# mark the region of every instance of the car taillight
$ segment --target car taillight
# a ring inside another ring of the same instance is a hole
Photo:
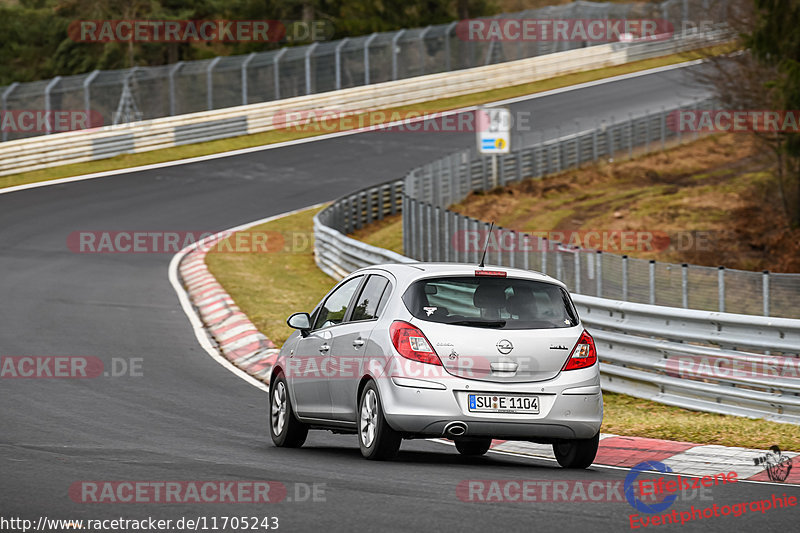
[[[594,341],[590,334],[584,330],[572,351],[569,358],[565,364],[563,370],[569,370],[586,368],[594,365],[597,361],[597,353]]]
[[[475,277],[500,277],[504,278],[507,277],[507,272],[502,271],[490,270],[475,270]]]
[[[429,342],[420,329],[406,322],[400,321],[394,321],[390,327],[390,336],[395,349],[399,352],[402,357],[424,363],[441,366],[442,364]]]

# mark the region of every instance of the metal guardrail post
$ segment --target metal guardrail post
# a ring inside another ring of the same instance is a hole
[[[650,152],[650,112],[651,111],[647,110],[645,116],[645,152]]]
[[[575,246],[574,251],[574,265],[575,273],[574,271],[575,283],[575,292],[580,293],[581,291],[581,280],[580,273],[581,267],[580,254],[581,252],[579,247]]]
[[[522,248],[523,256],[523,266],[524,270],[530,270],[530,244],[531,240],[530,235],[526,234],[522,235],[523,244]]]
[[[335,48],[335,89],[341,89],[341,50],[345,44],[349,41],[349,38],[345,37],[339,43]]]
[[[435,238],[435,260],[440,262],[442,259],[442,245],[440,237],[440,217],[441,211],[438,205],[434,207],[433,213],[434,219],[433,230]]]
[[[547,257],[549,245],[550,244],[549,240],[545,237],[540,239],[540,245],[542,246],[541,263],[541,272],[546,275],[547,273]]]
[[[610,118],[609,126],[606,132],[606,146],[607,154],[609,158],[613,158],[615,153],[614,148],[614,130],[615,120],[613,114]]]
[[[248,86],[247,69],[250,62],[256,57],[257,53],[253,52],[242,62],[241,69],[241,76],[242,98],[242,105],[248,105]]]
[[[655,260],[650,260],[649,265],[649,302],[651,305],[655,305]]]
[[[622,301],[628,301],[628,256],[623,254],[622,259]]]
[[[58,84],[61,79],[61,76],[55,76],[46,86],[44,92],[45,110],[45,114],[47,118],[46,123],[46,134],[50,134],[52,129],[51,119],[50,115],[51,107],[51,99],[50,95],[53,87]]]
[[[2,99],[2,111],[4,115],[7,110],[7,100],[10,95],[19,84],[19,82],[13,82],[3,91],[1,99]],[[4,128],[2,128],[2,141],[6,142],[8,135],[8,131]]]
[[[415,258],[419,259],[420,261],[424,261],[424,253],[423,232],[421,231],[417,234],[416,243],[418,247],[417,254]],[[416,201],[417,213],[417,223],[420,226],[414,226],[417,227],[424,228],[424,220],[423,216],[424,212],[424,204],[420,201]]]
[[[422,218],[424,226],[426,230],[426,243],[424,261],[433,262],[433,242],[432,227],[433,225],[432,218],[433,211],[431,203],[424,203],[424,218]]]
[[[311,85],[312,85],[311,66],[311,55],[315,49],[319,44],[317,41],[308,46],[306,52],[304,56],[305,72],[305,81],[306,95],[312,94],[312,90]]]
[[[395,35],[392,39],[391,43],[392,49],[392,80],[398,80],[398,56],[400,51],[397,44],[400,38],[406,31],[405,29],[400,29]]]
[[[425,61],[426,57],[425,38],[427,34],[432,28],[430,25],[421,31],[419,38],[420,48],[420,74],[425,74]]]
[[[222,58],[222,56],[218,56],[210,62],[206,72],[207,106],[207,110],[213,110],[213,82],[212,73],[213,69],[216,65]]]
[[[444,215],[443,220],[443,227],[442,234],[444,241],[442,244],[442,254],[444,262],[450,262],[450,248],[452,240],[450,233],[450,222],[451,212],[445,208],[443,211]]]
[[[596,294],[598,297],[602,297],[603,291],[602,259],[602,250],[597,250],[595,256],[595,264],[596,286]]]
[[[504,230],[501,226],[497,228],[495,237],[496,253],[496,264],[500,265],[504,265],[502,254],[502,244],[504,241]]]
[[[560,243],[555,251],[556,263],[556,279],[561,280],[563,272],[563,259],[560,247]]]
[[[719,303],[718,307],[720,312],[725,312],[725,266],[718,266],[718,297]]]
[[[662,105],[661,122],[661,150],[663,151],[665,150],[666,134],[666,110]]]
[[[633,141],[635,125],[632,113],[629,113],[629,118],[628,122],[629,130],[628,142],[629,146],[628,145],[629,153],[629,159],[633,159]]]
[[[689,266],[686,262],[681,265],[682,284],[682,308],[689,308],[688,295],[688,270]]]
[[[762,287],[763,309],[763,316],[768,317],[770,312],[770,273],[767,269],[762,272]]]
[[[184,63],[183,61],[179,61],[170,68],[168,75],[169,92],[170,106],[170,115],[174,117],[177,113],[176,108],[175,85],[175,80],[174,80],[176,72],[182,67]]]
[[[682,20],[683,22],[681,30],[681,36],[684,33],[686,25],[686,21],[689,21],[689,7],[688,0],[683,0],[682,5]]]
[[[94,70],[84,79],[82,84],[83,88],[84,98],[84,108],[88,121],[91,126],[91,108],[90,85],[99,74],[100,70]]]
[[[274,78],[274,99],[276,100],[280,99],[280,69],[279,62],[283,55],[287,52],[287,48],[283,48],[275,55],[273,60]]]
[[[451,212],[452,225],[452,237],[450,241],[452,245],[453,249],[453,262],[461,262],[459,254],[460,240],[458,240],[459,232],[459,222],[460,218],[459,213]]]
[[[369,86],[370,82],[370,74],[369,47],[372,42],[377,36],[377,31],[368,37],[365,41],[363,51],[364,77],[364,84]]]

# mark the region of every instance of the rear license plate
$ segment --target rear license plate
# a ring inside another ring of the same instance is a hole
[[[468,408],[470,412],[512,413],[533,414],[539,414],[538,397],[534,396],[491,395],[473,394],[468,394]]]

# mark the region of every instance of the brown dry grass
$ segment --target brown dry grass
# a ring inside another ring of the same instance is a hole
[[[483,220],[492,220],[504,227],[533,233],[556,231],[636,231],[670,235],[669,247],[649,249],[627,249],[618,251],[641,258],[752,270],[766,269],[782,272],[800,272],[800,230],[789,230],[778,199],[772,173],[773,161],[749,135],[729,134],[710,137],[668,150],[625,161],[608,161],[537,180],[529,180],[484,193],[473,193],[453,210]],[[680,246],[689,232],[705,232],[709,240],[702,246]]]

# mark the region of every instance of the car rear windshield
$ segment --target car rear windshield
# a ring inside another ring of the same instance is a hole
[[[538,329],[574,327],[578,324],[577,314],[566,290],[554,284],[524,279],[484,277],[440,277],[416,281],[407,289],[402,298],[407,308],[414,317],[433,322],[499,329]]]

